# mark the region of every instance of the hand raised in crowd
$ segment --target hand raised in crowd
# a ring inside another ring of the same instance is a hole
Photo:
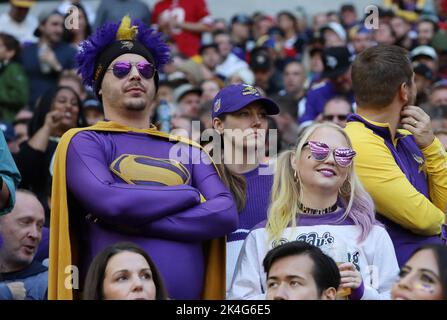
[[[45,46],[45,47],[40,55],[40,59],[41,63],[45,63],[49,65],[54,70],[58,72],[62,71],[62,67],[59,62],[54,52],[49,46]]]
[[[45,117],[45,121],[43,125],[28,141],[28,143],[33,149],[45,152],[48,146],[49,136],[56,136],[60,135],[61,129],[61,121],[63,117],[63,113],[59,110],[54,110],[47,113]]]
[[[362,278],[361,274],[352,263],[347,262],[339,265],[338,267],[340,271],[341,280],[340,283],[340,288],[348,288],[355,289],[359,288],[362,282]]]
[[[406,106],[401,112],[401,119],[402,127],[412,133],[419,148],[422,149],[429,146],[433,141],[435,137],[431,126],[431,122],[430,118],[420,107],[414,106]]]
[[[165,33],[167,35],[171,35],[172,33],[173,26],[169,15],[165,14],[163,14],[159,17],[158,24],[158,31]]]
[[[183,23],[181,23],[178,19],[174,18],[169,20],[171,28],[173,31],[177,29],[181,29],[183,25]]]
[[[48,112],[45,118],[44,127],[48,129],[50,134],[50,135],[54,135],[57,131],[59,128],[59,126],[63,117],[63,113],[59,110],[55,110]]]
[[[23,282],[10,282],[12,283],[8,283],[7,285],[12,295],[14,300],[24,300],[26,297],[26,289]]]

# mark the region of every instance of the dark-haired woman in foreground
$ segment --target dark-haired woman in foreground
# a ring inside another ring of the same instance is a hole
[[[394,285],[391,292],[393,300],[447,300],[447,247],[444,245],[426,245],[415,250],[409,259],[401,269],[399,275],[399,279]]]
[[[83,296],[84,300],[164,300],[168,298],[167,293],[162,279],[155,265],[147,253],[137,245],[129,242],[121,242],[108,247],[99,253],[90,265],[85,282],[84,291]]]

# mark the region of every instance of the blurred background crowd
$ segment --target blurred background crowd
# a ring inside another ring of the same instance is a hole
[[[306,11],[307,5],[297,6],[288,2],[274,14],[261,8],[250,13],[234,8],[233,14],[228,17],[220,16],[218,1],[157,1],[153,3],[133,0],[93,1],[18,1],[3,1],[0,19],[0,109],[1,127],[8,141],[10,149],[17,159],[32,159],[43,155],[55,139],[71,127],[90,125],[103,118],[101,103],[95,97],[90,88],[85,88],[76,72],[75,55],[80,42],[99,26],[108,21],[117,21],[126,13],[162,31],[172,50],[172,62],[161,71],[160,89],[154,112],[153,121],[163,131],[192,136],[191,120],[201,121],[201,130],[211,127],[211,101],[220,88],[228,84],[241,82],[253,85],[281,105],[281,113],[271,119],[270,126],[279,130],[280,147],[286,147],[294,143],[301,129],[314,121],[331,120],[343,126],[347,114],[355,109],[349,67],[356,54],[378,43],[397,44],[409,50],[416,74],[417,104],[428,112],[442,141],[447,145],[447,0],[420,1],[376,1],[372,3],[379,8],[376,28],[372,29],[365,23],[365,7],[358,4],[339,2],[337,9],[312,13]],[[57,107],[67,109],[66,118],[56,122],[49,114]],[[36,191],[26,173],[22,185]],[[58,86],[66,87],[66,99],[59,98]],[[332,47],[345,47],[347,50],[325,50]],[[311,4],[312,11],[325,7]],[[28,164],[18,161],[21,171]],[[46,179],[38,179],[39,185]],[[335,57],[336,61],[325,57]]]
[[[205,0],[160,0],[156,1],[122,0],[93,1],[85,0],[43,1],[12,0],[0,2],[0,127],[22,177],[19,188],[29,190],[36,194],[45,211],[45,227],[49,224],[49,210],[54,153],[61,136],[71,128],[88,126],[104,119],[103,107],[91,88],[84,86],[76,70],[77,63],[75,58],[80,43],[106,22],[118,22],[126,13],[160,31],[171,49],[172,59],[159,73],[160,79],[157,98],[153,102],[152,122],[162,131],[188,137],[201,144],[200,135],[203,130],[212,128],[212,102],[218,91],[230,84],[244,83],[255,86],[260,92],[278,103],[281,112],[268,118],[269,129],[277,129],[277,153],[294,146],[302,130],[315,122],[330,121],[344,128],[348,114],[356,110],[351,75],[351,63],[360,52],[377,44],[395,44],[408,50],[414,68],[417,91],[416,104],[429,114],[435,133],[447,149],[447,0],[425,0],[329,1],[301,1],[299,6],[297,1],[249,1],[240,4],[235,1]],[[44,259],[48,256],[48,229],[44,227],[40,253]],[[377,6],[365,13],[367,5]],[[192,126],[195,120],[201,126]]]

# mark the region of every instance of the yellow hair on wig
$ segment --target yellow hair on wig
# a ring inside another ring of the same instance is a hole
[[[116,39],[119,40],[135,40],[138,32],[138,30],[137,26],[132,26],[131,23],[131,19],[129,15],[127,15],[122,18],[121,23],[118,29]]]

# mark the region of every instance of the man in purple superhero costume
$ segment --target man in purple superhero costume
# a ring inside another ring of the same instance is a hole
[[[121,241],[131,241],[137,243],[149,253],[163,276],[171,298],[177,299],[224,298],[225,282],[221,275],[226,262],[217,259],[225,255],[223,247],[214,240],[234,230],[237,225],[237,211],[231,194],[222,183],[214,166],[204,151],[190,141],[164,134],[150,126],[151,103],[157,93],[158,81],[157,69],[169,60],[169,49],[157,33],[138,22],[131,22],[129,17],[124,17],[121,24],[107,24],[81,45],[81,50],[78,56],[79,72],[87,85],[92,85],[98,96],[102,99],[107,120],[85,130],[75,129],[62,138],[57,151],[54,170],[50,246],[49,299],[76,299],[78,292],[74,292],[63,283],[65,269],[70,264],[78,265],[82,280],[91,261],[98,252],[108,245]],[[182,161],[170,159],[173,145],[182,153]],[[69,229],[69,236],[64,235]]]

